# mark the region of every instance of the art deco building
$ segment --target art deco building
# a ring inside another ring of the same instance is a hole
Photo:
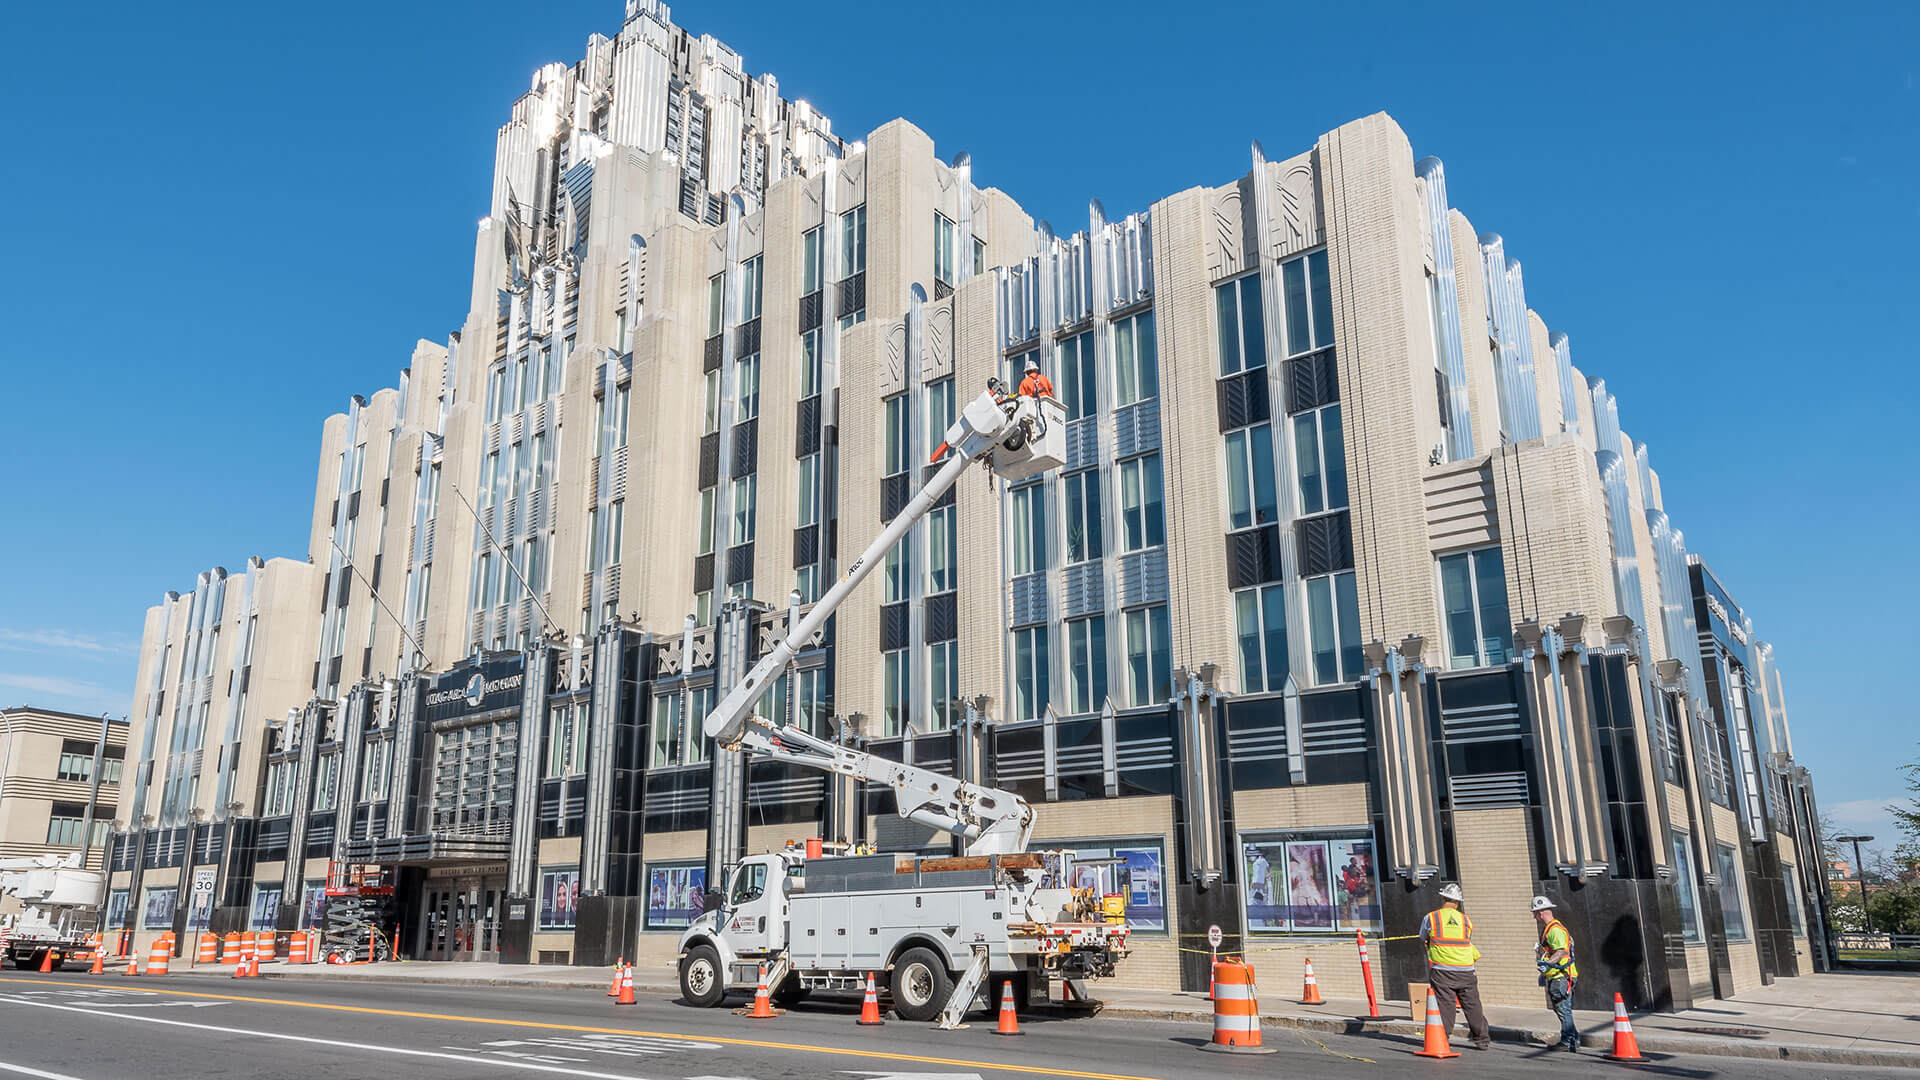
[[[410,956],[667,966],[682,928],[739,855],[814,835],[941,851],[950,841],[903,823],[886,792],[714,750],[698,733],[705,711],[916,491],[956,406],[1036,359],[1067,403],[1069,460],[1060,473],[1006,486],[967,476],[799,656],[762,705],[769,713],[898,758],[1018,792],[1039,808],[1038,844],[1109,858],[1097,884],[1125,896],[1136,945],[1123,982],[1203,986],[1206,929],[1220,925],[1231,949],[1409,935],[1449,879],[1467,889],[1491,1001],[1535,1003],[1530,896],[1553,895],[1583,946],[1582,1006],[1682,1007],[1819,965],[1816,815],[1806,772],[1793,763],[1779,670],[1745,614],[1682,538],[1645,445],[1623,432],[1618,401],[1526,301],[1520,263],[1451,202],[1443,172],[1385,114],[1360,118],[1278,158],[1254,147],[1247,173],[1057,233],[903,119],[853,144],[718,42],[673,27],[664,7],[634,2],[617,38],[592,37],[579,64],[542,68],[500,132],[492,204],[478,231],[467,321],[443,345],[421,342],[396,386],[359,398],[324,426],[308,561],[253,562],[149,613],[138,702],[139,781],[123,800],[113,875],[143,933],[192,925],[165,895],[199,865],[220,869],[208,925],[294,928],[322,918],[329,864],[380,864],[399,882],[392,919]],[[1416,943],[1378,945],[1390,996],[1424,971]],[[1262,953],[1266,979],[1294,980],[1301,950]],[[1328,993],[1358,993],[1351,964],[1321,964]]]

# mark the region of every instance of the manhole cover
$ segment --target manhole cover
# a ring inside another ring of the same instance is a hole
[[[1685,1032],[1725,1037],[1764,1037],[1769,1033],[1765,1030],[1736,1027],[1687,1027],[1676,1029]]]

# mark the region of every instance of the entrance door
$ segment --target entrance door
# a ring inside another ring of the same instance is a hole
[[[420,920],[422,929],[421,956],[426,960],[469,961],[492,961],[498,958],[500,925],[504,900],[504,879],[489,877],[430,883],[425,891]]]

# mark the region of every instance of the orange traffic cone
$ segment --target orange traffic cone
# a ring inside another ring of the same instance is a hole
[[[1624,1005],[1622,995],[1616,992],[1614,1003],[1614,1043],[1612,1052],[1606,1056],[1609,1060],[1638,1062],[1645,1060],[1638,1049],[1636,1037],[1632,1030]]]
[[[52,973],[55,951],[49,947],[43,954],[43,959],[38,969],[39,973]]]
[[[1436,994],[1429,988],[1427,999],[1424,1032],[1424,1048],[1415,1052],[1415,1056],[1435,1058],[1449,1058],[1460,1057],[1459,1053],[1450,1049],[1448,1032],[1442,1025],[1441,1017]]]
[[[123,977],[132,976],[139,976],[141,973],[140,961],[137,953],[130,952],[128,956],[128,963],[123,973]]]
[[[1012,980],[1002,982],[1002,992],[999,1010],[997,1028],[995,1034],[1003,1036],[1018,1036],[1023,1034],[1018,1027]]]
[[[885,1023],[880,1014],[878,1006],[873,973],[869,972],[867,976],[861,1014],[857,1022],[861,1026],[881,1026]]]
[[[1304,983],[1303,996],[1300,1003],[1306,1005],[1314,1005],[1325,1004],[1318,989],[1317,982],[1310,958],[1306,958],[1304,966]]]
[[[777,1014],[772,1010],[767,979],[766,967],[764,963],[759,966],[758,979],[753,1006],[744,1016],[751,1019],[764,1019],[775,1018]]]
[[[620,968],[620,981],[619,993],[616,999],[616,1005],[632,1005],[636,1004],[633,987],[631,967],[623,963]]]
[[[619,998],[622,982],[622,976],[625,966],[624,956],[617,958],[612,980],[606,996]]]
[[[93,962],[89,970],[89,974],[99,975],[104,973],[104,949],[96,949],[94,953]]]

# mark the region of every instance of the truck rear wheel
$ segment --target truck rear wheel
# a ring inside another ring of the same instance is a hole
[[[912,1022],[929,1021],[938,1016],[952,993],[953,981],[944,959],[928,948],[917,947],[907,951],[896,961],[892,970],[890,987],[895,1012],[901,1019]]]
[[[679,978],[683,998],[688,1004],[703,1008],[718,1007],[724,999],[726,992],[724,969],[717,951],[711,945],[701,944],[693,947],[680,962]]]

